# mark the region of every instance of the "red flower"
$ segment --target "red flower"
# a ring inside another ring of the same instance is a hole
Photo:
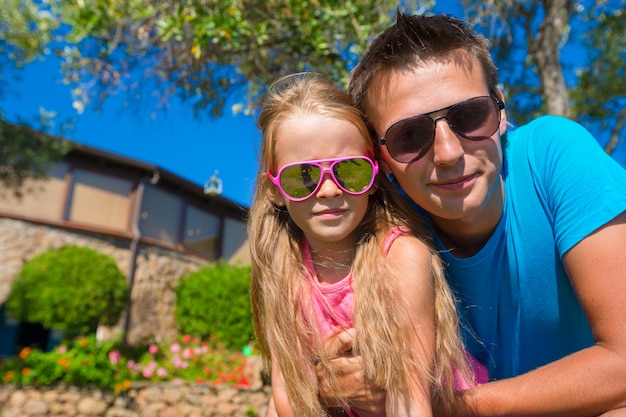
[[[21,359],[25,359],[30,353],[31,352],[31,348],[29,347],[25,347],[20,351],[19,356]]]

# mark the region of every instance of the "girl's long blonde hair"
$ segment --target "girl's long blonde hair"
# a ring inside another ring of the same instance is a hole
[[[258,120],[262,135],[260,166],[248,224],[252,259],[252,271],[250,292],[255,332],[266,365],[270,370],[271,351],[282,374],[294,416],[322,416],[328,414],[319,399],[314,362],[320,362],[332,387],[336,378],[332,373],[330,358],[325,355],[322,337],[314,326],[315,320],[311,312],[307,271],[304,267],[300,247],[304,234],[290,219],[287,209],[273,204],[271,196],[278,191],[267,175],[268,170],[276,171],[274,150],[277,130],[283,121],[302,113],[312,113],[349,121],[359,128],[373,157],[374,147],[361,113],[353,106],[348,95],[321,76],[302,74],[287,77],[270,89]],[[408,333],[411,314],[401,301],[400,290],[385,267],[383,241],[390,229],[398,225],[406,228],[432,248],[432,242],[421,218],[406,203],[384,176],[380,174],[370,199],[366,215],[354,234],[356,252],[353,263],[354,287],[353,323],[356,330],[354,351],[361,356],[367,377],[388,391],[388,396],[407,391],[408,382],[416,375],[426,373],[432,382],[431,394],[434,399],[446,402],[453,394],[453,368],[467,374],[464,350],[459,334],[459,323],[452,294],[446,282],[439,257],[431,250],[431,268],[434,279],[436,340],[435,355],[432,361],[417,357],[410,343],[416,337]],[[346,399],[337,398],[343,405]]]

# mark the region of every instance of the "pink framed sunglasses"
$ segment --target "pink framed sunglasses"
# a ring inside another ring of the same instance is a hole
[[[377,162],[365,156],[351,156],[339,158],[303,161],[287,164],[280,168],[276,176],[268,171],[268,176],[286,198],[295,202],[306,200],[318,191],[326,173],[330,174],[333,181],[342,191],[352,195],[359,195],[368,191],[373,184],[378,171]],[[323,167],[321,163],[330,163],[329,167]]]

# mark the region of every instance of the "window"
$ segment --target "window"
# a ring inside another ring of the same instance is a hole
[[[231,218],[226,218],[224,225],[224,237],[222,257],[228,260],[240,251],[242,246],[247,238],[247,231],[245,223]]]
[[[127,230],[130,216],[130,196],[132,189],[132,181],[80,169],[74,171],[73,191],[70,205],[69,220],[123,231]]]
[[[47,178],[42,180],[28,180],[24,183],[23,192],[23,196],[20,198],[15,197],[12,190],[3,190],[2,200],[0,198],[0,208],[25,216],[29,216],[47,220],[61,220],[63,217],[63,212],[65,205],[65,199],[67,195],[67,186],[65,180],[65,176],[68,170],[68,165],[64,163],[60,163],[50,170],[47,174]]]
[[[183,243],[184,247],[215,259],[220,255],[219,246],[220,218],[216,216],[193,206],[188,206],[185,221],[185,232],[183,238]]]
[[[155,239],[167,244],[174,245],[180,241],[180,232],[184,205],[184,201],[180,197],[152,185],[146,184],[141,205],[139,228],[143,236]]]

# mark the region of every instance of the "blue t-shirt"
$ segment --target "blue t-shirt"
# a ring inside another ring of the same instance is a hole
[[[594,344],[589,326],[563,267],[562,256],[585,237],[626,210],[626,170],[603,151],[595,139],[577,123],[556,116],[545,116],[508,133],[502,175],[505,185],[505,205],[502,218],[487,244],[474,256],[464,259],[456,258],[446,251],[440,240],[436,237],[436,245],[441,249],[451,287],[458,297],[464,338],[470,352],[488,366],[490,379],[499,379],[519,375]]]

